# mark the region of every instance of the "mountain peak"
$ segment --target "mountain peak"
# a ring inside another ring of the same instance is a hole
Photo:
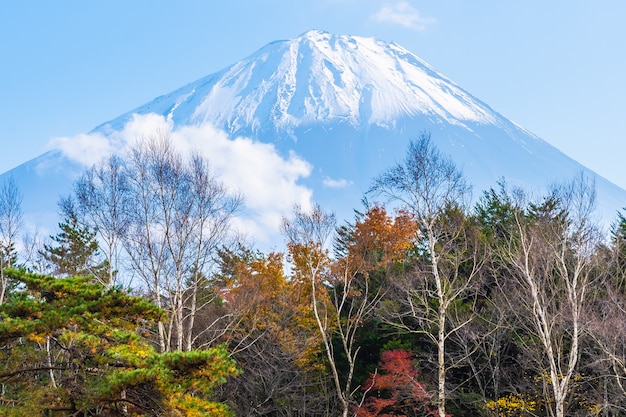
[[[292,40],[272,42],[246,58],[215,74],[210,75],[156,100],[115,120],[111,124],[126,122],[132,113],[144,114],[150,112],[165,114],[177,124],[195,124],[210,123],[232,134],[250,134],[262,132],[292,133],[295,129],[314,124],[329,124],[342,123],[358,129],[368,126],[392,127],[400,118],[422,115],[437,123],[447,123],[462,125],[466,122],[494,123],[498,117],[492,110],[433,69],[416,56],[398,45],[370,38],[334,35],[320,30],[311,30]]]
[[[331,37],[333,35],[326,31],[317,29],[311,29],[301,34],[298,38],[299,39],[308,39],[313,41],[327,39]]]

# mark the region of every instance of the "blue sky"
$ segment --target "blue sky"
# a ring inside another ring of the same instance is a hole
[[[370,36],[400,44],[496,110],[530,130],[585,165],[626,189],[625,132],[622,125],[626,117],[626,24],[626,2],[619,0],[580,1],[576,0],[525,1],[503,0],[330,0],[304,1],[270,0],[234,0],[223,2],[203,0],[47,1],[24,0],[0,3],[0,172],[4,172],[46,151],[52,138],[77,135],[187,83],[224,68],[274,40],[295,37],[312,28],[339,34]]]

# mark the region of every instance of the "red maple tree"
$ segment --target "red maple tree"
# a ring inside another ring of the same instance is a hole
[[[437,415],[437,409],[432,409],[429,405],[432,394],[427,391],[425,384],[418,382],[419,373],[415,365],[415,360],[412,354],[403,350],[389,350],[381,354],[380,369],[369,377],[362,388],[366,396],[365,400],[356,410],[356,417],[404,417],[433,416]]]

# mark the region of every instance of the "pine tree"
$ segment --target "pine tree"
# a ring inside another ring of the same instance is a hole
[[[74,275],[78,276],[87,275],[94,276],[99,282],[106,283],[108,279],[108,261],[98,261],[100,253],[95,231],[91,230],[88,226],[81,226],[75,213],[68,211],[64,221],[59,224],[60,233],[50,238],[57,244],[44,244],[44,248],[40,253],[49,264],[53,275],[65,277]]]
[[[118,288],[107,288],[85,276],[60,278],[8,270],[7,274],[20,283],[22,290],[0,307],[0,382],[3,386],[0,401],[0,415],[9,417],[49,415],[80,416],[156,416],[173,415],[222,417],[230,415],[227,406],[212,400],[214,388],[225,381],[228,376],[238,374],[235,364],[223,346],[198,351],[157,353],[148,335],[164,312],[143,298],[131,296]]]
[[[617,213],[617,220],[612,224],[611,231],[611,243],[613,254],[612,271],[611,275],[614,277],[616,286],[622,293],[626,292],[626,214],[624,214],[625,208],[624,211]]]

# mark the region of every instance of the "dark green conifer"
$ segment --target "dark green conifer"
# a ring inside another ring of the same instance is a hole
[[[108,279],[108,262],[99,260],[99,247],[96,237],[96,232],[87,226],[83,226],[79,224],[77,215],[69,210],[63,222],[59,223],[60,232],[51,238],[55,243],[44,244],[44,249],[39,252],[48,263],[53,275],[63,277],[76,275],[81,276],[86,275],[95,277],[100,282],[105,283]]]
[[[0,400],[0,415],[9,417],[50,415],[77,416],[131,416],[200,415],[223,417],[230,415],[226,406],[212,400],[212,393],[215,387],[237,372],[234,362],[222,346],[199,351],[158,353],[149,337],[157,319],[162,319],[163,312],[146,299],[132,296],[118,288],[108,288],[84,276],[56,277],[33,274],[15,270],[6,270],[12,279],[19,282],[22,290],[0,307],[0,382],[2,389]]]

